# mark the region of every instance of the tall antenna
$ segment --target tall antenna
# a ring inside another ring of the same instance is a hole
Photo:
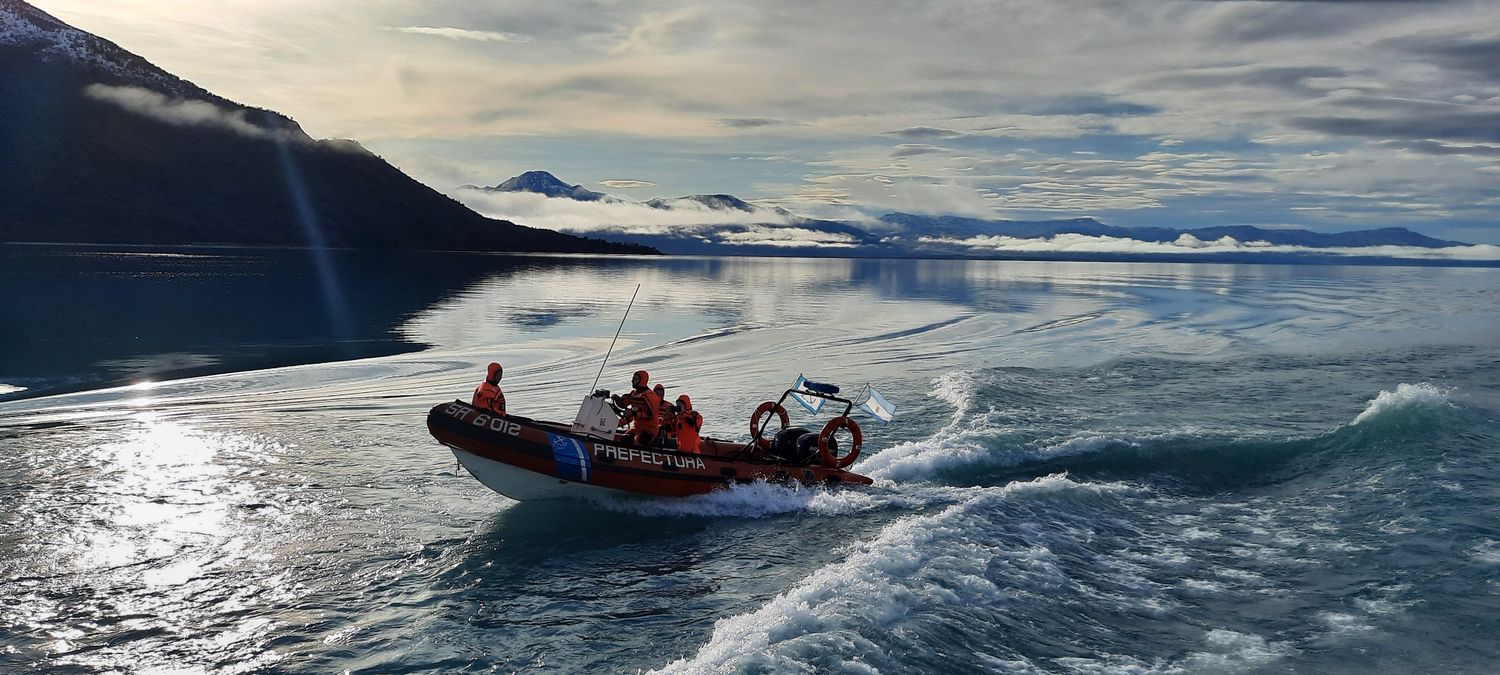
[[[593,384],[590,388],[590,394],[594,391],[610,356],[620,333],[627,318],[640,287],[638,283],[619,326],[604,359],[599,371]]]

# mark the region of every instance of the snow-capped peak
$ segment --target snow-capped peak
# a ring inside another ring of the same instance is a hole
[[[550,197],[560,197],[583,201],[595,201],[609,199],[607,195],[589,190],[579,185],[568,184],[547,171],[528,171],[492,187],[480,189],[492,192],[528,192],[540,194]]]
[[[0,0],[0,46],[14,46],[33,49],[42,61],[65,60],[99,69],[119,78],[186,96],[203,96],[207,93],[187,82],[171,75],[109,41],[73,27],[21,0]]]

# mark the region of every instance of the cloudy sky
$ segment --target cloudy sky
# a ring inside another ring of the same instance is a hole
[[[567,180],[632,199],[723,191],[813,216],[859,218],[892,210],[1027,219],[1092,216],[1113,224],[1303,226],[1323,232],[1395,225],[1470,242],[1500,243],[1500,3],[1454,1],[884,1],[559,0],[515,2],[368,0],[35,0],[35,5],[227,98],[291,114],[313,136],[355,138],[421,180],[445,191],[466,183],[490,185],[528,169],[547,169]]]

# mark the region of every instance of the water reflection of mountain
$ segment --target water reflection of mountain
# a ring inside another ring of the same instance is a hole
[[[323,252],[239,249],[165,249],[118,251],[81,247],[0,247],[0,283],[7,291],[6,313],[0,314],[0,383],[28,388],[11,398],[141,381],[392,354],[418,349],[421,345],[396,331],[407,318],[482,279],[592,263],[579,259],[463,254],[441,254],[358,251]]]
[[[842,259],[516,256],[454,253],[206,249],[112,251],[92,248],[0,246],[0,286],[8,290],[7,312],[0,316],[0,384],[27,388],[4,396],[12,398],[133,382],[395,354],[429,346],[476,359],[514,351],[514,345],[561,339],[580,357],[602,349],[635,285],[642,284],[621,348],[643,331],[657,336],[667,345],[731,335],[766,326],[820,325],[832,317],[871,312],[889,314],[887,337],[939,328],[975,315],[1018,315],[1045,308],[1048,321],[1090,321],[1099,305],[1151,302],[1150,287],[1177,288],[1184,284],[1231,288],[1244,276],[1281,276],[1287,269],[1273,266]],[[1138,280],[1132,292],[1097,280],[1126,274]],[[1337,277],[1349,268],[1302,270],[1302,278]],[[926,315],[908,300],[948,309]],[[662,358],[642,353],[622,358]]]

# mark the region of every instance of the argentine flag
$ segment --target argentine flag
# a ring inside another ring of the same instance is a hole
[[[825,403],[825,399],[816,397],[807,396],[796,393],[801,390],[803,386],[807,381],[804,375],[800,375],[794,383],[792,389],[795,391],[789,396],[812,414],[817,414]]]
[[[896,408],[872,387],[869,387],[869,397],[858,407],[863,411],[883,423],[889,423],[893,418]]]

